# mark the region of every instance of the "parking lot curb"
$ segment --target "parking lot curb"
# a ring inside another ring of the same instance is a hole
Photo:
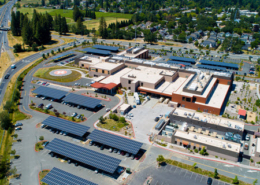
[[[48,169],[44,169],[38,172],[38,177],[39,185],[41,185],[40,180],[40,178],[39,173],[45,170],[48,170],[50,172],[52,170]]]

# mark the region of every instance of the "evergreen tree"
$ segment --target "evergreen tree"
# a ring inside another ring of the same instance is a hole
[[[28,19],[27,14],[24,18],[23,22],[22,33],[23,42],[28,45],[31,46],[32,46],[33,40],[33,31],[30,23]]]
[[[41,4],[42,2],[42,6],[45,6],[45,0],[42,0]]]
[[[79,10],[78,6],[74,5],[73,14],[73,18],[75,22],[80,18],[81,18],[81,14]]]
[[[66,18],[64,17],[62,17],[61,22],[61,34],[67,35],[66,34],[68,31],[68,26],[66,20]]]
[[[11,29],[13,36],[17,36],[17,29],[16,26],[17,25],[16,21],[17,23],[15,14],[12,10],[11,17],[12,18],[11,25]]]

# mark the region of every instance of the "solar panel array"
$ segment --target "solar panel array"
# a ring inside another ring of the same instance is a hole
[[[183,57],[174,56],[170,56],[170,59],[176,61],[187,62],[193,64],[195,64],[196,63],[195,59]]]
[[[68,92],[52,88],[41,86],[39,87],[33,91],[31,92],[33,93],[44,96],[56,99],[58,99],[58,100],[62,98],[67,94],[68,94]]]
[[[187,66],[191,66],[191,63],[186,62],[174,61],[169,60],[168,62],[167,60],[167,63],[172,64],[182,64]]]
[[[92,108],[94,108],[99,104],[101,103],[101,100],[85,96],[72,93],[68,94],[63,100],[66,102],[67,102],[75,104],[86,107],[94,109]]]
[[[98,142],[111,147],[116,148],[123,151],[128,152],[132,154],[137,154],[143,144],[139,142],[129,139],[119,136],[98,130],[95,130],[91,132],[91,133],[88,137],[88,139],[90,139],[93,141]]]
[[[83,147],[74,144],[55,138],[45,147],[47,149],[58,154],[65,156],[71,159],[88,165],[107,172],[110,173],[114,173],[121,161],[121,160],[111,157]]]
[[[199,67],[198,68],[208,69],[212,70],[223,71],[227,71],[227,69],[223,67],[213,66],[199,64],[195,66]]]
[[[101,50],[89,48],[84,48],[86,49],[81,50],[87,53],[97,54],[101,55],[105,55],[108,56],[112,54],[108,51]]]
[[[221,62],[212,61],[204,60],[200,60],[200,63],[206,65],[218,66],[223,67],[234,69],[239,69],[239,68],[238,64],[227,63]]]
[[[89,130],[89,127],[83,125],[59,118],[52,116],[50,116],[42,122],[42,124],[47,125],[56,129],[64,131],[81,137]]]
[[[97,49],[106,50],[115,52],[119,50],[118,49],[120,48],[111,46],[97,45],[92,46]]]
[[[96,185],[98,184],[94,183],[82,178],[67,172],[55,167],[41,180],[41,181],[50,185],[85,185]]]
[[[74,54],[74,52],[73,51],[69,51],[64,53],[63,53],[53,57],[51,58],[54,60],[67,56]]]

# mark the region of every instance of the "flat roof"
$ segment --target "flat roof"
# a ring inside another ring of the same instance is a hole
[[[67,157],[74,160],[88,165],[110,173],[114,173],[121,161],[121,160],[115,158],[86,148],[75,144],[70,143],[66,141],[56,138],[55,138],[45,147],[46,149],[56,153]]]
[[[126,104],[125,103],[121,105],[120,108],[121,111],[124,111],[130,107],[132,105]]]
[[[47,97],[48,97],[60,100],[61,99],[67,94],[68,94],[68,92],[57,89],[52,88],[48,87],[41,86],[32,91],[32,93],[33,93]]]
[[[50,116],[42,122],[42,124],[47,125],[56,129],[67,132],[71,134],[77,135],[78,136],[83,137],[90,128],[90,127],[83,125],[82,125],[78,123],[74,123],[74,122],[59,118],[52,116]]]
[[[41,180],[41,181],[48,184],[52,185],[61,184],[78,185],[97,185],[97,184],[82,178],[67,172],[55,167]]]
[[[121,83],[120,78],[124,75],[128,73],[134,69],[127,68],[123,68],[125,69],[122,69],[114,74],[111,75],[100,81],[100,83],[107,84],[112,83],[119,84]]]
[[[105,62],[101,62],[99,63],[98,63],[94,65],[91,66],[91,68],[94,68],[108,70],[112,70],[118,67],[118,66],[125,65],[121,63],[111,63]]]
[[[95,49],[90,48],[86,48],[81,50],[84,52],[94,54],[103,55],[108,56],[112,54],[108,51]]]
[[[234,120],[225,118],[208,113],[202,113],[191,110],[179,108],[177,108],[174,112],[173,115],[177,116],[176,115],[175,113],[177,112],[179,117],[186,117],[187,119],[187,115],[189,115],[189,113],[192,115],[193,115],[194,112],[194,116],[193,116],[189,116],[189,120],[190,119],[193,120],[197,120],[208,123],[209,124],[217,125],[219,126],[231,128],[243,131],[244,129],[244,122]],[[187,113],[187,114],[186,116],[185,113]]]
[[[137,154],[143,144],[134,140],[119,136],[106,132],[98,130],[95,129],[95,130],[91,132],[91,133],[88,137],[88,139],[90,139],[95,142],[98,142],[111,147],[116,148],[123,151],[127,152],[131,154]]]
[[[238,114],[242,116],[246,116],[247,113],[246,110],[242,109],[239,109]]]
[[[224,67],[212,66],[207,65],[197,64],[196,66],[199,68],[213,70],[222,71],[226,71],[228,70]]]
[[[239,65],[238,64],[234,64],[230,63],[220,62],[205,60],[200,60],[200,63],[203,64],[208,65],[219,66],[228,68],[239,69]]]
[[[257,145],[256,150],[259,154],[260,152],[260,138],[257,138]]]
[[[198,142],[198,143],[210,145],[215,147],[230,151],[237,153],[241,152],[240,151],[241,144],[239,143],[232,142],[225,140],[224,140],[210,136],[208,136],[201,134],[193,132],[186,132],[179,130],[178,129],[175,133],[175,137],[176,136],[180,138],[183,138],[184,141],[186,139],[196,142],[194,143]]]
[[[179,61],[191,63],[191,64],[195,64],[196,62],[196,60],[191,58],[182,57],[174,56],[170,56],[169,58],[174,61]]]
[[[159,74],[163,71],[163,69],[151,68],[142,66],[138,66],[137,69],[134,69],[128,73],[121,77],[134,81],[133,82],[139,81],[148,83],[155,84],[163,78],[163,76]],[[138,69],[140,70],[137,70]]]
[[[98,99],[85,96],[72,93],[68,94],[63,100],[66,102],[69,102],[75,104],[86,107],[94,109],[92,108],[94,108],[99,104],[101,103],[101,100]]]
[[[93,47],[97,49],[104,50],[112,51],[113,52],[117,52],[119,49],[119,47],[108,46],[102,45],[94,45]]]
[[[65,57],[66,56],[72,55],[75,53],[73,51],[70,51],[63,53],[53,57],[51,58],[54,60]]]

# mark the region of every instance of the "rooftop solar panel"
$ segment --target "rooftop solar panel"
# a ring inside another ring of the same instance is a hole
[[[67,56],[74,54],[74,52],[73,51],[69,51],[64,53],[63,53],[53,57],[51,58],[54,60]]]
[[[191,64],[195,64],[196,63],[195,59],[183,57],[174,56],[170,56],[170,59],[174,61],[179,61],[191,63]]]
[[[55,138],[45,147],[47,149],[58,154],[65,156],[71,159],[88,165],[107,172],[110,173],[114,173],[121,161],[121,160],[105,155],[89,149],[70,143],[59,139]]]
[[[57,89],[41,86],[39,87],[33,91],[31,92],[33,93],[47,97],[48,97],[60,100],[61,99],[67,94],[68,94],[68,92]]]
[[[119,50],[119,49],[120,48],[111,46],[97,45],[92,46],[97,49],[104,50],[112,51],[115,52]]]
[[[200,60],[200,63],[204,65],[208,65],[217,66],[229,68],[234,69],[239,69],[239,68],[238,64],[227,63],[223,62],[210,61],[206,60]]]
[[[88,139],[90,139],[96,142],[98,142],[111,147],[116,148],[123,151],[128,152],[132,154],[137,154],[143,144],[139,142],[129,139],[102,131],[98,130],[95,130],[91,132],[91,133],[88,137]]]
[[[93,98],[92,98],[85,96],[72,93],[68,94],[63,100],[66,102],[67,102],[75,104],[86,107],[94,109],[95,107],[101,103],[101,100],[100,100]]]
[[[227,71],[227,69],[223,67],[213,66],[199,64],[195,66],[199,67],[198,68],[208,69],[212,70],[223,71]]]
[[[98,49],[86,48],[81,51],[83,51],[87,53],[97,54],[101,55],[105,55],[108,56],[112,54],[108,51],[100,50]]]
[[[187,66],[191,66],[191,63],[178,61],[173,61],[169,60],[168,62],[167,60],[167,63],[172,64],[182,64]]]
[[[50,116],[42,122],[42,124],[47,125],[56,129],[64,131],[81,137],[84,136],[89,129],[90,128],[84,125],[83,125],[59,118],[52,116]]]
[[[41,181],[50,185],[85,185],[96,185],[98,184],[94,183],[82,178],[67,172],[55,167],[41,180]]]

